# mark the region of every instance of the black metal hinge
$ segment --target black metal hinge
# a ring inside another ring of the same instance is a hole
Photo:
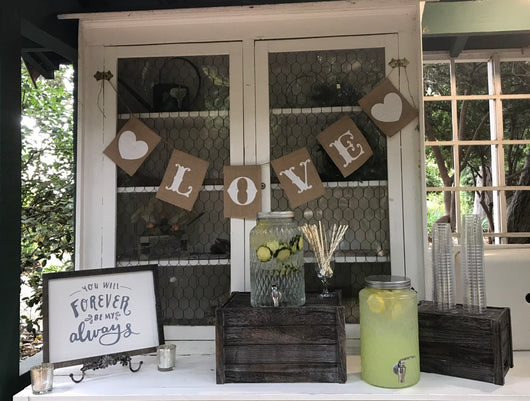
[[[410,62],[405,58],[399,59],[392,58],[388,64],[389,66],[393,68],[400,67],[407,67]]]
[[[98,81],[103,80],[111,81],[109,80],[113,78],[113,74],[109,71],[98,71],[94,74],[94,78]]]

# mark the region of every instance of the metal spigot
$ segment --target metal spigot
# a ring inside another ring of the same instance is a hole
[[[415,356],[409,356],[399,360],[398,363],[393,366],[393,371],[398,377],[398,381],[402,384],[405,380],[406,370],[406,366],[405,361],[409,359],[415,358]]]
[[[278,307],[282,296],[282,294],[278,289],[276,285],[272,285],[271,288],[271,296],[273,301],[273,305],[274,307]]]

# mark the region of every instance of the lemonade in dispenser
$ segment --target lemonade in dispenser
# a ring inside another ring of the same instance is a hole
[[[368,383],[380,387],[393,388],[408,387],[418,382],[420,377],[418,326],[417,295],[411,287],[409,278],[400,276],[377,275],[365,277],[365,287],[359,293],[361,348],[361,378]]]

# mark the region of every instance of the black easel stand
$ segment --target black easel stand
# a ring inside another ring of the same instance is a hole
[[[129,369],[133,372],[139,371],[144,361],[140,361],[138,367],[134,370],[131,364],[131,359],[130,355],[123,354],[121,355],[105,355],[92,361],[84,363],[81,369],[82,375],[80,379],[75,379],[73,372],[69,375],[72,381],[76,383],[80,383],[84,379],[86,371],[90,369],[94,370],[107,368],[107,367],[115,365],[119,363],[123,366],[129,366]]]

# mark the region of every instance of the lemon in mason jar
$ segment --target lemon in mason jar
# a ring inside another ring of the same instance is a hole
[[[383,298],[380,293],[374,292],[368,296],[367,300],[367,304],[370,310],[374,313],[379,314],[384,312],[386,308],[385,306],[385,302]]]

